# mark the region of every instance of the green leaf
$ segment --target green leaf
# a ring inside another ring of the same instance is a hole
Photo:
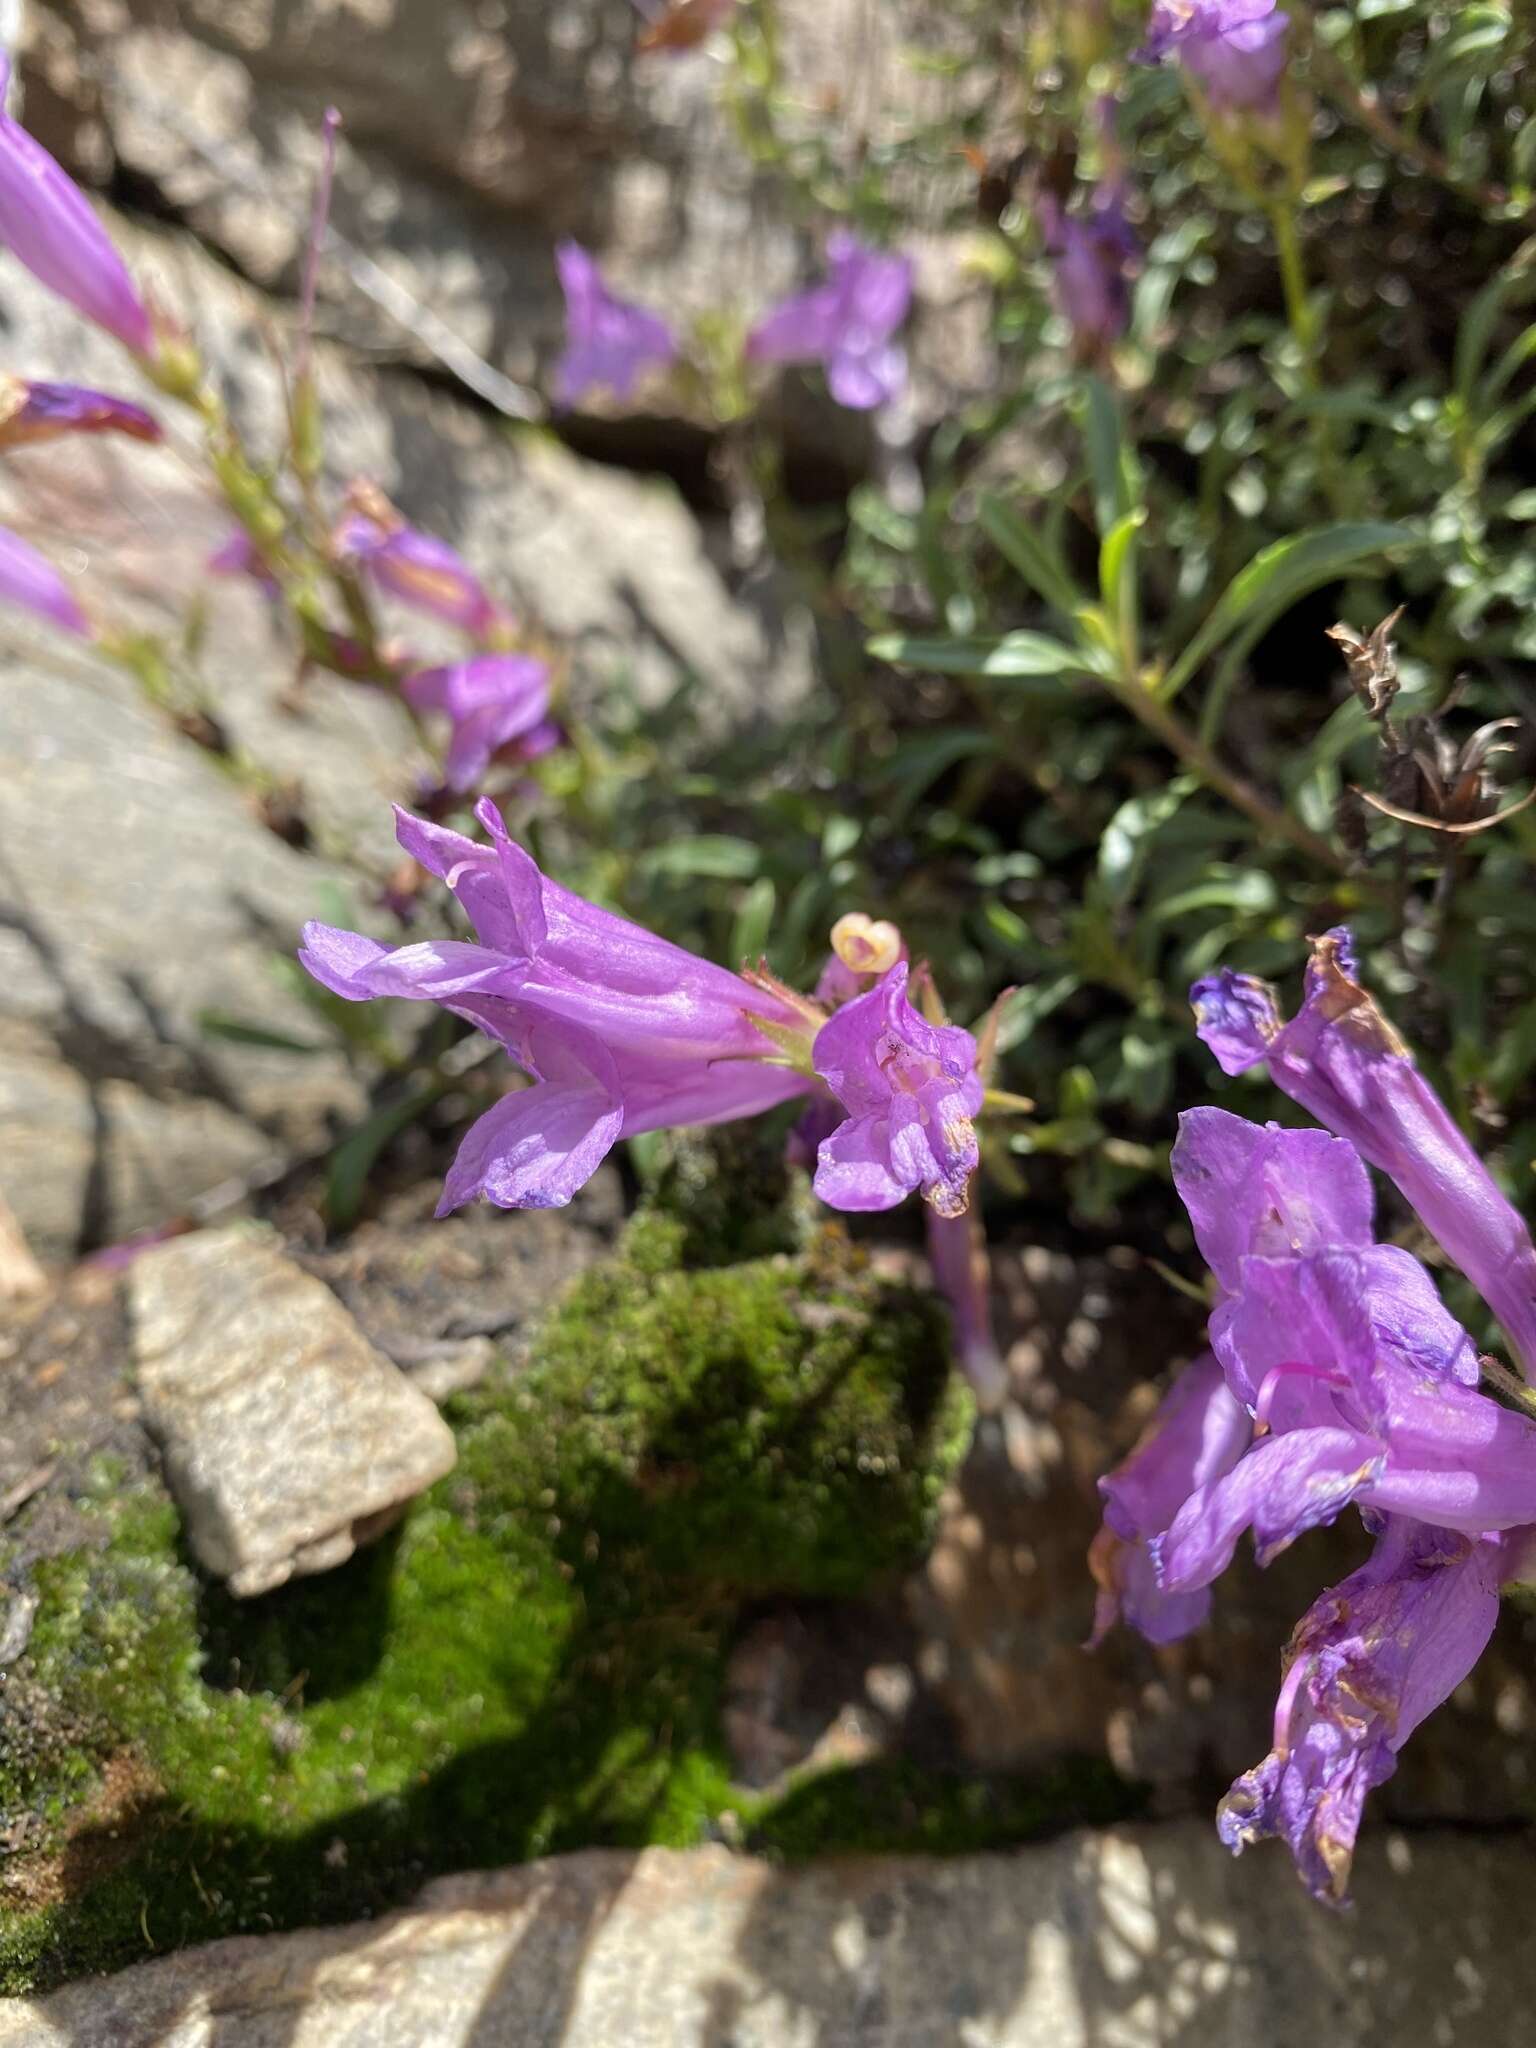
[[[763,875],[753,882],[742,898],[732,928],[729,958],[732,963],[755,962],[766,952],[777,903],[777,892],[774,880]]]
[[[1118,609],[1122,587],[1132,555],[1136,535],[1146,519],[1146,508],[1136,508],[1115,523],[1101,545],[1099,563],[1101,597],[1107,609],[1114,612]]]
[[[1136,537],[1147,516],[1144,507],[1136,507],[1117,521],[1102,541],[1099,562],[1100,584],[1104,613],[1116,625],[1119,657],[1125,672],[1133,675],[1139,666],[1139,608],[1136,567]]]
[[[883,769],[893,793],[884,808],[886,824],[898,824],[935,781],[957,762],[993,751],[996,743],[990,734],[978,728],[948,728],[919,734],[901,742]]]
[[[1270,915],[1278,906],[1278,897],[1273,878],[1259,869],[1236,869],[1224,874],[1213,873],[1208,879],[1177,891],[1153,903],[1142,912],[1143,917],[1159,924],[1185,919],[1195,912],[1210,909],[1232,910],[1251,915]]]
[[[863,826],[858,819],[842,814],[834,814],[825,821],[822,834],[821,859],[829,866],[848,855],[858,844],[863,832]]]
[[[887,634],[870,641],[868,651],[873,658],[947,674],[974,675],[993,679],[1056,676],[1086,673],[1102,666],[1091,653],[1042,633],[1022,629],[997,638],[929,639]]]
[[[1231,582],[1165,678],[1158,694],[1166,700],[1176,695],[1217,648],[1236,631],[1270,623],[1308,592],[1335,580],[1365,560],[1393,548],[1422,546],[1422,537],[1404,524],[1368,522],[1343,522],[1305,531],[1262,549]]]
[[[1006,1053],[1029,1039],[1039,1024],[1079,989],[1082,980],[1075,972],[1065,972],[1052,978],[1035,981],[1017,991],[1003,1009],[996,1040],[998,1053]]]
[[[983,496],[978,514],[981,526],[1003,557],[1044,601],[1070,616],[1084,600],[1059,552],[1041,534],[1031,529],[1020,515],[995,496]]]
[[[1158,789],[1132,797],[1120,805],[1104,829],[1099,846],[1098,874],[1112,905],[1124,904],[1134,889],[1156,832],[1167,823],[1197,786],[1193,777],[1180,776]]]
[[[383,1148],[455,1084],[449,1077],[437,1075],[416,1085],[397,1100],[378,1109],[340,1143],[331,1155],[326,1185],[325,1206],[328,1219],[336,1227],[346,1227],[356,1218],[368,1177]]]
[[[1506,303],[1513,299],[1517,303],[1536,290],[1536,282],[1527,266],[1504,265],[1473,297],[1458,326],[1453,363],[1453,391],[1464,409],[1471,410],[1477,382]]]
[[[250,1047],[309,1056],[331,1049],[321,1043],[297,1039],[287,1034],[216,1009],[205,1009],[197,1014],[197,1027],[206,1036]]]
[[[1115,525],[1140,506],[1143,493],[1138,463],[1125,435],[1118,400],[1108,385],[1096,376],[1087,380],[1083,428],[1095,504],[1095,523],[1101,538],[1107,539]]]
[[[645,878],[674,880],[698,877],[712,880],[741,881],[754,879],[760,865],[760,851],[754,842],[724,834],[701,834],[664,843],[643,855],[637,865]]]

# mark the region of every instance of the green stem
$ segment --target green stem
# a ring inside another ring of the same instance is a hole
[[[1303,388],[1315,400],[1323,391],[1322,357],[1324,341],[1322,326],[1309,291],[1296,220],[1294,194],[1270,203],[1266,208],[1273,230],[1289,329],[1298,351]],[[1339,473],[1331,423],[1320,409],[1314,409],[1312,423],[1318,483],[1336,518],[1351,516],[1351,497]]]
[[[1318,322],[1309,295],[1294,211],[1286,201],[1277,201],[1268,209],[1274,235],[1289,326],[1301,356],[1303,376],[1309,388],[1315,390],[1320,386]]]
[[[1325,840],[1285,810],[1270,801],[1248,781],[1225,766],[1211,747],[1166,704],[1136,680],[1121,679],[1108,684],[1119,702],[1206,784],[1249,818],[1266,836],[1284,839],[1315,863],[1342,874],[1348,868],[1345,859]]]

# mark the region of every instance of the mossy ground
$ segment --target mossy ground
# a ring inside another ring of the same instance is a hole
[[[391,1536],[337,1571],[244,1604],[207,1585],[180,1551],[177,1515],[157,1486],[96,1472],[87,1506],[102,1540],[35,1566],[40,1605],[29,1653],[12,1669],[0,1739],[0,1816],[29,1815],[35,1835],[0,1894],[0,1990],[16,1992],[211,1936],[355,1916],[400,1901],[428,1874],[591,1845],[694,1844],[732,1811],[747,1842],[796,1855],[827,1847],[965,1848],[1018,1838],[1050,1822],[1125,1812],[1126,1792],[1095,1767],[1050,1784],[998,1789],[884,1765],[832,1774],[774,1797],[747,1799],[733,1788],[716,1715],[725,1649],[742,1605],[759,1596],[863,1591],[917,1557],[969,1426],[933,1303],[860,1274],[843,1250],[679,1270],[696,1234],[684,1208],[655,1208],[631,1227],[625,1258],[583,1280],[544,1330],[531,1370],[497,1378],[453,1407],[461,1462]]]

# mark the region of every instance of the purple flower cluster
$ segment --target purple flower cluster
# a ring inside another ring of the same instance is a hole
[[[1301,1012],[1286,1024],[1263,983],[1225,971],[1195,986],[1198,1030],[1228,1073],[1267,1060],[1272,1078],[1329,1129],[1262,1127],[1212,1107],[1182,1117],[1173,1175],[1218,1288],[1207,1354],[1176,1382],[1149,1437],[1102,1486],[1107,1513],[1091,1559],[1099,1582],[1098,1633],[1120,1614],[1158,1643],[1176,1639],[1205,1618],[1211,1585],[1250,1529],[1260,1564],[1354,1503],[1377,1540],[1371,1561],[1316,1602],[1292,1638],[1270,1757],[1234,1785],[1220,1811],[1220,1833],[1234,1851],[1270,1834],[1287,1840],[1303,1878],[1320,1898],[1343,1898],[1364,1794],[1391,1774],[1402,1741],[1472,1668],[1492,1629],[1500,1584],[1524,1571],[1536,1521],[1536,1422],[1482,1393],[1477,1349],[1442,1304],[1429,1273],[1404,1249],[1374,1241],[1367,1160],[1385,1170],[1501,1318],[1524,1359],[1536,1334],[1536,1254],[1528,1234],[1358,981],[1344,931],[1317,942]]]
[[[828,237],[826,281],[784,301],[753,328],[745,348],[749,361],[821,364],[833,399],[849,409],[868,410],[892,400],[906,383],[906,352],[894,338],[910,309],[913,276],[910,258],[878,252],[844,230]]]
[[[1202,88],[1212,107],[1223,112],[1269,112],[1274,108],[1285,67],[1289,16],[1277,9],[1275,0],[1155,0],[1144,45],[1135,53],[1137,61],[1154,64],[1171,55]]]
[[[397,814],[401,847],[449,887],[476,934],[474,942],[442,940],[388,948],[364,936],[314,923],[307,927],[301,961],[321,984],[349,1001],[391,996],[438,1003],[499,1042],[533,1083],[508,1094],[469,1129],[446,1181],[442,1212],[481,1196],[504,1208],[546,1207],[566,1204],[618,1139],[658,1128],[732,1120],[805,1096],[824,1113],[814,1185],[831,1206],[856,1210],[887,1209],[918,1189],[941,1216],[960,1215],[978,1155],[973,1120],[982,1103],[975,1041],[966,1030],[928,1022],[908,1001],[908,963],[898,958],[832,1013],[759,973],[750,978],[716,967],[557,886],[511,838],[495,806],[483,800],[475,812],[489,837],[483,844],[403,812]],[[840,950],[860,967],[883,957],[889,928],[872,927]]]
[[[908,314],[912,292],[912,265],[908,257],[881,253],[842,230],[829,237],[825,281],[783,301],[754,327],[745,343],[748,362],[820,364],[834,400],[850,409],[869,410],[894,398],[906,384],[907,356],[894,337]],[[591,254],[569,240],[557,249],[556,261],[566,305],[566,345],[554,369],[554,392],[561,406],[572,407],[593,393],[606,391],[621,401],[629,396],[644,371],[668,367],[680,353],[676,335],[657,315],[610,292]]]

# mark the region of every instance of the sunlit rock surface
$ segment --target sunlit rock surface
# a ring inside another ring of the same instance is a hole
[[[1529,1843],[1432,1834],[1372,1839],[1361,1861],[1356,1912],[1329,1916],[1304,1896],[1281,1853],[1230,1863],[1206,1828],[1184,1826],[1076,1835],[1001,1857],[864,1859],[784,1870],[716,1848],[587,1853],[433,1883],[414,1908],[374,1923],[214,1944],[0,2010],[2,2048],[283,2048],[768,2048],[1183,2048],[1283,2048],[1318,2040],[1337,2048],[1494,2048],[1523,2041],[1536,1989],[1536,1937],[1510,1905],[1526,1894],[1535,1867]]]

